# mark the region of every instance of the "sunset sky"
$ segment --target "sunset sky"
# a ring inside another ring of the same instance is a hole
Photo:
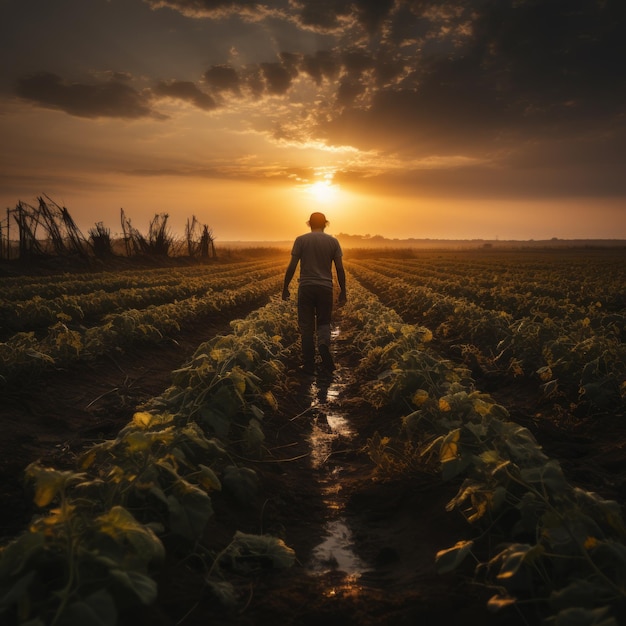
[[[330,222],[329,232],[404,238],[485,239],[626,238],[626,2],[622,0],[165,0],[0,0],[0,200],[1,220],[20,201],[33,205],[42,193],[67,208],[85,234],[97,221],[120,233],[120,207],[142,233],[156,213],[167,213],[176,232],[194,215],[220,240],[289,240],[306,230],[305,222],[312,211],[324,211]]]

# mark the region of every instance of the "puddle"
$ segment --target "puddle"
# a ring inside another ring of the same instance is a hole
[[[327,537],[313,551],[310,569],[315,573],[322,574],[329,571],[338,570],[353,576],[357,576],[364,572],[366,568],[359,558],[355,555],[352,546],[353,541],[351,532],[345,520],[341,517],[327,523],[326,528]]]
[[[342,442],[349,442],[354,436],[354,432],[337,405],[339,396],[344,385],[338,372],[332,378],[315,380],[310,384],[311,410],[315,415],[309,439],[311,450],[311,466],[317,472],[321,490],[328,512],[329,520],[325,527],[325,536],[321,543],[313,550],[311,561],[308,565],[309,572],[318,575],[333,571],[343,572],[354,582],[368,568],[353,551],[353,536],[347,520],[342,514],[345,507],[341,484],[342,466],[333,460],[333,453],[343,447]]]

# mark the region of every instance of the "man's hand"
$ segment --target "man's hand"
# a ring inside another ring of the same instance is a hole
[[[346,303],[347,301],[347,296],[345,291],[341,291],[339,294],[338,301],[339,305],[342,305]]]

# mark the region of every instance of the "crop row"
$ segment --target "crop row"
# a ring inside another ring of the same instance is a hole
[[[116,625],[119,613],[129,606],[154,602],[157,592],[154,576],[170,552],[194,552],[206,566],[204,577],[210,589],[225,602],[235,601],[234,589],[220,576],[226,569],[244,573],[264,560],[276,567],[290,567],[296,555],[278,538],[235,532],[231,543],[217,552],[206,544],[214,515],[212,502],[223,491],[243,503],[259,496],[255,470],[235,460],[262,454],[264,413],[277,404],[273,392],[283,376],[282,354],[296,342],[297,326],[292,305],[275,299],[246,318],[232,322],[232,334],[216,337],[198,347],[190,361],[174,372],[172,386],[145,406],[115,438],[92,447],[79,458],[75,471],[61,471],[35,463],[26,470],[41,512],[23,533],[0,552],[0,615],[7,623]],[[476,536],[439,551],[436,562],[441,573],[462,569],[474,558],[477,579],[497,590],[489,605],[498,609],[527,599],[547,602],[556,624],[617,626],[610,614],[613,605],[623,601],[626,578],[626,531],[617,505],[574,487],[565,480],[557,462],[546,457],[527,430],[509,421],[506,409],[475,389],[469,371],[441,357],[427,346],[433,335],[426,327],[411,325],[352,279],[350,299],[343,317],[355,329],[354,344],[363,357],[355,374],[363,378],[362,395],[375,406],[394,411],[412,407],[402,418],[409,446],[376,435],[369,442],[370,457],[383,469],[395,469],[399,462],[440,469],[444,481],[464,482],[447,508],[460,510],[478,530]]]
[[[234,459],[259,457],[263,446],[263,420],[265,411],[277,406],[272,391],[283,371],[280,355],[296,339],[297,329],[292,306],[276,299],[243,319],[233,321],[231,334],[217,336],[199,346],[190,361],[174,372],[172,386],[140,410],[115,438],[96,445],[82,453],[74,470],[61,471],[34,462],[25,472],[34,489],[34,500],[40,511],[25,531],[0,551],[0,617],[3,623],[67,625],[92,623],[114,626],[126,608],[154,602],[158,594],[155,578],[170,554],[194,554],[207,566],[203,576],[208,587],[223,603],[235,602],[235,589],[222,577],[225,570],[244,574],[266,562],[276,569],[293,565],[295,553],[275,536],[246,534],[235,529],[232,540],[227,546],[212,546],[213,499],[222,497],[221,491],[245,506],[258,497],[258,477],[250,466]]]
[[[378,259],[373,263],[377,271],[391,277],[398,277],[414,285],[426,288],[445,295],[465,299],[486,308],[504,311],[518,317],[522,316],[583,318],[608,316],[626,310],[626,293],[623,288],[626,283],[626,270],[617,256],[610,267],[589,263],[581,267],[572,267],[561,258],[561,263],[545,268],[542,272],[531,271],[523,265],[517,265],[521,257],[515,256],[504,260],[500,267],[468,269],[460,258],[452,268],[448,262],[445,270],[434,270],[414,260]],[[562,271],[555,271],[554,266],[558,267]]]
[[[166,267],[136,270],[122,270],[114,272],[67,274],[43,277],[39,276],[32,277],[24,276],[0,278],[0,284],[3,299],[11,302],[24,301],[37,296],[47,299],[63,296],[89,294],[97,291],[114,292],[121,289],[138,289],[146,287],[177,285],[181,282],[197,279],[201,281],[214,276],[236,272],[244,273],[248,271],[276,264],[276,262],[247,261],[227,264],[195,265],[184,267]]]
[[[95,288],[99,281],[84,282],[84,287],[93,286],[92,291],[70,295],[66,293],[54,297],[37,295],[25,300],[0,300],[0,328],[6,337],[16,332],[44,329],[58,321],[68,324],[85,323],[89,320],[96,320],[107,314],[121,312],[128,309],[138,309],[208,295],[212,292],[236,288],[249,282],[262,280],[277,273],[282,269],[276,262],[264,264],[257,268],[237,265],[217,272],[205,268],[202,273],[173,272],[156,276],[152,275],[146,280],[143,273],[134,273],[134,283],[146,285],[110,290],[111,285],[119,283],[118,274],[112,274],[114,283],[109,282],[107,290]],[[54,283],[59,287],[63,286],[63,280]]]
[[[203,296],[190,298],[161,305],[152,305],[142,310],[128,309],[122,312],[105,316],[100,325],[88,328],[81,327],[73,328],[61,321],[51,326],[43,338],[37,339],[34,332],[17,333],[4,343],[0,343],[0,382],[6,384],[53,367],[62,367],[80,360],[90,359],[139,342],[159,342],[166,336],[180,330],[181,326],[201,317],[241,306],[253,304],[278,291],[281,278],[276,271],[267,278],[243,285],[236,289],[224,289],[217,292],[209,291]]]
[[[624,340],[626,316],[618,313],[588,317],[554,317],[547,315],[516,316],[505,311],[483,307],[462,297],[451,296],[414,283],[410,278],[378,272],[378,263],[367,264],[352,262],[349,267],[356,276],[407,320],[422,323],[433,329],[435,336],[457,346],[463,355],[483,370],[514,376],[525,375],[535,377],[540,381],[545,396],[575,404],[590,412],[605,412],[623,406],[626,396],[626,344]]]
[[[485,307],[490,298],[494,298],[493,307],[506,308],[507,297],[512,297],[512,305],[516,305],[515,296],[529,294],[534,301],[546,298],[547,303],[553,300],[585,308],[600,302],[603,309],[614,310],[626,307],[626,269],[623,252],[613,251],[594,251],[583,254],[579,251],[537,252],[528,253],[517,251],[494,252],[471,252],[458,253],[440,251],[436,253],[423,253],[413,257],[401,259],[391,257],[376,263],[379,268],[384,264],[391,270],[406,271],[427,285],[450,295],[461,296],[480,301]]]
[[[433,334],[427,328],[406,324],[397,312],[383,305],[376,297],[351,281],[351,298],[344,315],[356,330],[354,343],[365,355],[355,374],[364,381],[361,392],[374,406],[400,412],[405,441],[375,435],[368,441],[370,456],[382,473],[403,471],[410,481],[410,468],[437,469],[444,483],[461,485],[446,507],[448,511],[459,511],[474,528],[473,538],[460,538],[455,545],[439,550],[436,557],[438,571],[443,574],[455,571],[472,576],[475,582],[495,591],[487,606],[494,611],[516,605],[533,605],[536,612],[526,610],[526,614],[563,626],[618,626],[612,614],[626,603],[626,529],[619,504],[573,486],[566,480],[558,462],[546,456],[528,429],[510,421],[506,408],[496,403],[491,396],[476,389],[468,370],[442,358],[428,346]]]

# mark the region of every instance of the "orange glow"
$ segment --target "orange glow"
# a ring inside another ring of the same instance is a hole
[[[326,204],[332,204],[337,198],[339,189],[337,185],[332,184],[331,180],[326,180],[322,181],[319,181],[312,184],[307,187],[307,191],[311,194],[316,201]]]
[[[311,212],[324,212],[329,222],[328,233],[392,239],[497,240],[626,239],[622,93],[612,87],[623,78],[621,65],[613,63],[614,19],[589,1],[574,24],[564,2],[549,10],[569,26],[559,35],[570,55],[545,54],[545,69],[534,76],[532,63],[543,55],[541,48],[529,61],[524,45],[494,51],[487,66],[472,51],[484,40],[497,40],[501,33],[494,3],[480,3],[480,9],[448,10],[450,3],[426,2],[420,11],[405,10],[404,3],[378,3],[374,21],[353,2],[282,1],[279,9],[266,2],[196,2],[145,0],[141,3],[102,2],[86,15],[78,39],[64,11],[31,12],[29,2],[15,2],[9,12],[12,27],[0,41],[0,49],[9,60],[0,95],[0,209],[12,208],[19,202],[34,204],[42,193],[66,207],[84,235],[99,221],[120,235],[120,208],[143,233],[156,213],[167,213],[172,232],[181,237],[191,216],[212,229],[217,241],[290,241],[304,230]],[[467,94],[468,75],[481,76],[481,94]],[[23,30],[40,34],[37,46],[21,46]],[[113,45],[97,35],[124,23]],[[518,2],[515,10],[521,16],[534,15],[535,3]],[[532,19],[520,19],[522,38],[533,38]],[[582,68],[575,61],[587,49],[591,40],[595,53]],[[548,75],[563,79],[546,93],[542,80]],[[14,227],[2,212],[0,226]],[[406,38],[406,32],[420,32],[420,37]],[[69,0],[78,9],[86,3]]]

